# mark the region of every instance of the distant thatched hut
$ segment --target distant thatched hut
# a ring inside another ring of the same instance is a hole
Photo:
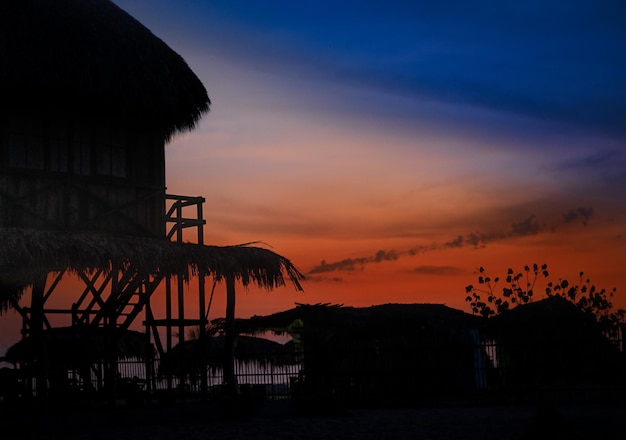
[[[299,381],[296,385],[303,396],[317,396],[323,399],[335,399],[339,401],[389,403],[406,403],[446,396],[465,396],[480,386],[480,375],[485,373],[483,358],[477,331],[480,319],[458,310],[435,304],[388,304],[364,308],[318,305],[300,305],[294,309],[268,316],[239,321],[240,331],[246,332],[268,329],[278,332],[290,332],[294,337],[296,348],[302,350],[303,368]]]
[[[581,311],[571,302],[560,296],[553,296],[543,300],[519,306],[511,310],[489,319],[486,324],[485,335],[493,341],[497,350],[494,359],[501,374],[502,385],[505,389],[529,392],[551,390],[568,391],[623,386],[626,375],[626,359],[617,347],[609,341],[594,316]]]
[[[6,360],[20,367],[17,375],[24,377],[35,376],[37,370],[42,367],[41,363],[45,362],[46,378],[50,392],[57,399],[69,398],[80,392],[89,394],[102,389],[106,364],[112,358],[118,360],[151,361],[154,357],[154,347],[147,340],[145,334],[131,330],[116,329],[112,331],[101,327],[90,327],[71,326],[52,328],[44,331],[42,335],[45,355],[41,357],[40,342],[33,336],[22,339],[7,350]],[[110,387],[112,383],[106,383]]]
[[[160,358],[159,375],[164,377],[171,373],[178,377],[191,376],[198,376],[207,372],[202,370],[208,368],[214,370],[223,369],[226,350],[226,338],[222,335],[206,337],[204,341],[197,339],[191,339],[175,346]],[[263,338],[244,335],[238,335],[235,339],[235,360],[241,364],[250,363],[256,363],[260,365],[273,364],[277,365],[295,363],[292,344],[282,344],[278,342]],[[201,365],[200,360],[206,357],[207,365]]]

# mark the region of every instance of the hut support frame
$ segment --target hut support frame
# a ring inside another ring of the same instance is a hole
[[[155,339],[156,348],[161,356],[174,347],[174,336],[178,334],[178,343],[183,345],[188,327],[197,327],[199,331],[198,338],[205,339],[209,311],[206,304],[206,291],[205,276],[201,274],[197,275],[198,302],[198,319],[192,319],[186,318],[185,307],[186,284],[182,278],[165,277],[165,319],[154,319],[151,305],[148,300],[145,323],[148,337],[152,335]],[[190,230],[193,235],[193,240],[199,244],[204,244],[204,226],[206,222],[203,217],[203,205],[206,200],[202,197],[191,197],[176,195],[166,195],[166,201],[170,204],[166,211],[167,238],[176,242],[182,242],[190,237],[185,237],[185,231]],[[208,384],[206,374],[200,374],[200,381],[201,398],[205,401],[208,397]],[[168,390],[172,390],[174,386],[172,373],[168,373],[166,377]],[[158,327],[165,327],[165,348],[160,340]],[[207,360],[203,353],[200,363],[201,371],[207,371]],[[184,389],[184,378],[180,378],[179,389]],[[178,361],[182,368],[185,360],[181,357]],[[184,371],[184,367],[179,370]]]
[[[35,280],[31,292],[31,306],[23,307],[16,303],[12,304],[22,318],[22,338],[32,337],[40,354],[39,359],[45,359],[45,348],[43,342],[43,332],[52,328],[57,321],[51,316],[64,317],[74,326],[88,326],[109,328],[112,335],[115,329],[127,330],[140,313],[144,310],[146,339],[148,343],[154,341],[157,351],[162,355],[165,348],[160,336],[159,327],[165,327],[166,340],[165,347],[171,349],[176,329],[180,343],[184,341],[186,330],[191,326],[199,326],[200,337],[204,337],[208,320],[204,276],[198,275],[198,301],[199,315],[197,319],[185,319],[185,284],[182,278],[173,279],[162,275],[155,276],[148,280],[136,278],[134,269],[130,267],[118,272],[101,269],[80,271],[77,275],[83,286],[81,294],[69,309],[47,308],[46,304],[54,292],[62,289],[58,286],[66,271],[48,274]],[[166,233],[167,239],[180,242],[184,241],[184,232],[190,228],[195,230],[194,238],[201,245],[204,241],[203,197],[190,197],[166,194],[166,198],[171,204],[165,215],[166,226],[172,225]],[[166,319],[155,319],[150,301],[151,296],[165,279]],[[105,382],[114,390],[117,370],[115,356],[112,350],[113,344],[105,364]],[[47,394],[47,373],[43,367],[35,371],[36,393],[45,402]],[[146,359],[146,380],[149,390],[155,378],[151,359]],[[208,394],[206,375],[202,375],[201,382],[202,397],[206,398]],[[176,295],[178,316],[173,316],[172,298]],[[189,210],[193,210],[193,215],[188,215]],[[206,368],[206,358],[202,362]]]

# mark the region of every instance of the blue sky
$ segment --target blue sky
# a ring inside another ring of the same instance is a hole
[[[342,1],[293,2],[289,1],[184,1],[176,2],[119,0],[119,5],[153,20],[172,34],[207,46],[224,57],[248,66],[286,76],[299,75],[314,81],[328,81],[410,97],[449,101],[579,125],[616,135],[625,135],[626,93],[626,25],[626,6],[620,1],[472,2]]]

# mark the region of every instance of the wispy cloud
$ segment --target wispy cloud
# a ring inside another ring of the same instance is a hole
[[[564,223],[572,223],[578,220],[580,220],[585,227],[593,214],[593,208],[584,208],[580,207],[575,209],[572,209],[563,214]]]
[[[335,277],[319,275],[312,275],[314,276],[307,275],[306,280],[307,282],[326,283],[341,283],[344,281],[343,278],[335,276]]]
[[[421,265],[412,270],[413,273],[429,275],[441,276],[445,276],[461,274],[465,272],[464,270],[458,267],[450,266]]]
[[[428,245],[418,245],[402,251],[392,250],[387,251],[381,250],[372,255],[362,257],[350,258],[332,262],[323,261],[309,271],[309,274],[329,273],[331,272],[363,270],[366,265],[388,261],[394,261],[404,257],[408,257],[432,251],[469,247],[479,248],[487,246],[487,244],[517,237],[525,237],[537,235],[544,232],[554,232],[559,224],[549,227],[545,224],[540,223],[536,215],[532,214],[518,221],[514,221],[507,230],[501,231],[475,232],[464,235],[458,235],[449,241],[441,242],[434,242]],[[578,220],[586,226],[593,213],[593,208],[573,208],[562,214],[560,225],[574,223]],[[420,266],[414,270],[418,273],[443,274],[451,274],[456,268],[445,266]]]
[[[528,217],[517,223],[513,223],[511,232],[509,236],[522,236],[535,235],[540,232],[541,228],[539,224],[535,215],[532,215]]]
[[[626,143],[622,142],[597,151],[589,151],[577,156],[565,159],[556,165],[553,171],[564,180],[569,182],[569,186],[582,194],[589,194],[597,201],[603,200],[614,205],[623,205],[623,189],[626,184]]]
[[[361,268],[365,265],[371,263],[379,263],[385,261],[396,261],[400,256],[400,254],[394,250],[384,251],[386,250],[379,250],[374,255],[363,257],[346,259],[335,262],[328,263],[324,260],[317,266],[312,269],[307,273],[311,274],[324,273],[338,271],[353,271]]]

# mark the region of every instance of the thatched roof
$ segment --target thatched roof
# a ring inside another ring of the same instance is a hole
[[[210,102],[203,85],[181,57],[140,23],[109,0],[3,0],[0,4],[0,93],[2,110],[14,112],[19,110],[32,114],[37,111],[57,114],[62,111],[80,114],[120,117],[126,124],[148,126],[166,139],[175,132],[193,128],[195,124],[208,109]]]
[[[554,295],[536,302],[520,305],[488,319],[486,327],[487,331],[497,336],[525,340],[544,340],[557,337],[570,339],[582,338],[591,336],[604,338],[602,328],[592,314],[583,311],[570,301],[558,295]]]
[[[222,367],[225,359],[225,336],[219,335],[206,338],[206,342],[196,339],[184,341],[182,345],[178,344],[169,351],[163,354],[160,360],[159,375],[198,373],[201,368],[201,359],[204,355],[208,366],[215,367]],[[288,343],[284,344],[263,338],[237,334],[234,347],[235,360],[241,363],[257,362],[262,365],[270,364],[279,365],[292,364],[296,362],[296,354],[293,344]]]
[[[72,327],[62,327],[44,330],[43,339],[46,349],[46,355],[48,359],[67,363],[102,360],[106,357],[110,341],[114,342],[115,355],[120,359],[133,358],[147,359],[154,355],[154,349],[152,345],[148,344],[144,333],[131,330],[113,329],[111,334],[111,329],[101,327],[83,326],[85,327],[76,326]],[[5,358],[7,362],[14,363],[36,359],[40,356],[36,343],[28,336],[7,349]]]
[[[152,275],[173,275],[187,280],[199,274],[213,277],[219,281],[232,275],[245,286],[252,284],[269,289],[284,285],[287,279],[292,282],[297,290],[302,290],[300,282],[304,277],[288,259],[267,249],[249,244],[232,246],[209,246],[190,243],[177,243],[162,239],[121,236],[98,233],[45,231],[13,228],[0,228],[0,285],[8,292],[12,288],[21,291],[39,277],[48,273],[66,270],[75,272],[97,270],[114,271],[131,268],[140,278]]]
[[[480,318],[441,304],[385,304],[366,307],[348,307],[339,305],[319,304],[312,305],[298,304],[295,308],[265,316],[254,316],[248,319],[236,319],[236,326],[238,331],[244,333],[254,333],[268,330],[283,334],[297,320],[301,320],[307,328],[317,327],[324,328],[333,328],[343,332],[358,333],[365,337],[373,335],[383,335],[396,336],[403,333],[410,333],[416,330],[446,330],[476,328],[483,322]]]
[[[508,382],[515,385],[558,384],[566,383],[570,386],[575,383],[610,383],[623,378],[626,371],[626,357],[605,335],[603,329],[592,314],[582,311],[570,301],[557,295],[539,301],[521,305],[488,319],[485,328],[486,335],[498,344],[499,364]]]

